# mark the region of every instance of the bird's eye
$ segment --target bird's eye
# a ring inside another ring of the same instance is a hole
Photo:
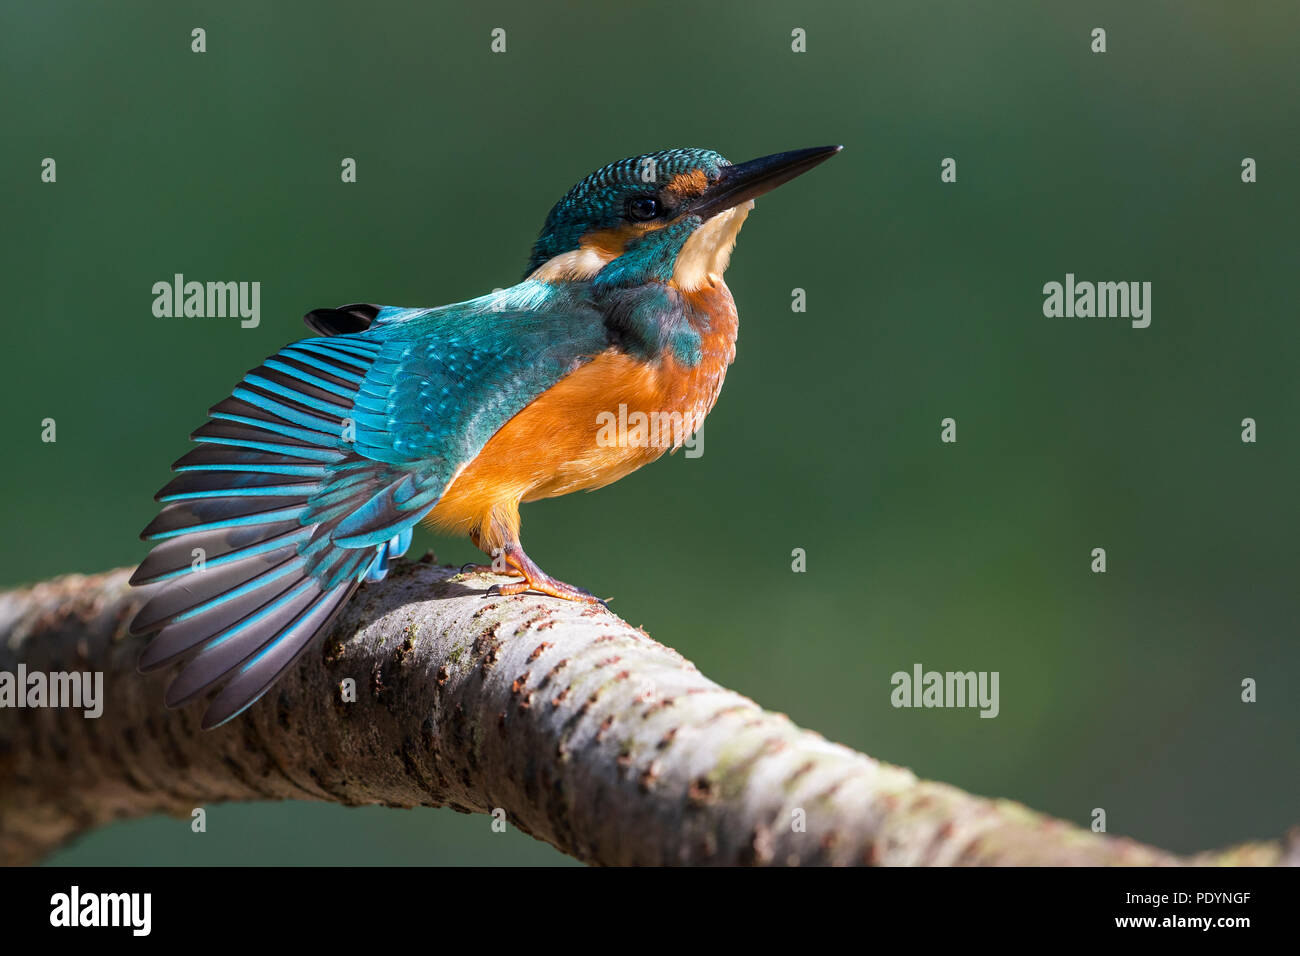
[[[661,208],[660,204],[655,198],[642,196],[631,199],[627,202],[627,217],[634,221],[647,221],[655,218],[660,214]]]

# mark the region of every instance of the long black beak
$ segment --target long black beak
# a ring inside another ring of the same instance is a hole
[[[840,144],[778,153],[724,168],[719,179],[708,187],[691,207],[690,214],[706,219],[744,202],[755,198],[804,173],[828,159],[843,149]]]

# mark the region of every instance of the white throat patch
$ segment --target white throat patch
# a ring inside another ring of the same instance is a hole
[[[613,256],[598,249],[589,247],[576,249],[556,256],[539,266],[528,278],[549,282],[570,281],[587,281],[591,279],[612,260]]]
[[[684,244],[676,259],[673,280],[679,289],[689,292],[720,281],[726,269],[739,232],[754,202],[750,200],[714,216],[701,225]]]

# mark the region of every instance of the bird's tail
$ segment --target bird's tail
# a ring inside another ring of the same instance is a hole
[[[132,585],[152,585],[157,589],[130,625],[134,634],[158,632],[141,656],[140,668],[148,672],[188,657],[166,693],[166,705],[176,707],[223,683],[202,718],[205,729],[229,721],[262,696],[332,621],[362,580],[383,577],[390,556],[404,553],[411,539],[410,526],[382,542],[361,547],[339,546],[330,532],[370,494],[368,461],[358,459],[346,440],[347,422],[367,368],[377,355],[379,344],[352,337],[307,339],[282,350],[246,376],[231,397],[210,409],[211,420],[190,436],[200,444],[172,466],[178,475],[155,496],[164,508],[140,536],[155,546],[131,578]]]

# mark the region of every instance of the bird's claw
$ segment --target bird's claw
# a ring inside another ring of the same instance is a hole
[[[545,573],[525,554],[517,543],[505,547],[501,553],[509,569],[508,573],[523,579],[503,584],[495,584],[487,589],[486,596],[509,596],[531,591],[564,600],[607,606],[605,601],[586,591],[558,580]]]
[[[542,581],[526,580],[503,584],[494,584],[487,589],[484,596],[510,596],[530,591],[559,599],[606,606],[605,601],[584,590],[553,579]]]

